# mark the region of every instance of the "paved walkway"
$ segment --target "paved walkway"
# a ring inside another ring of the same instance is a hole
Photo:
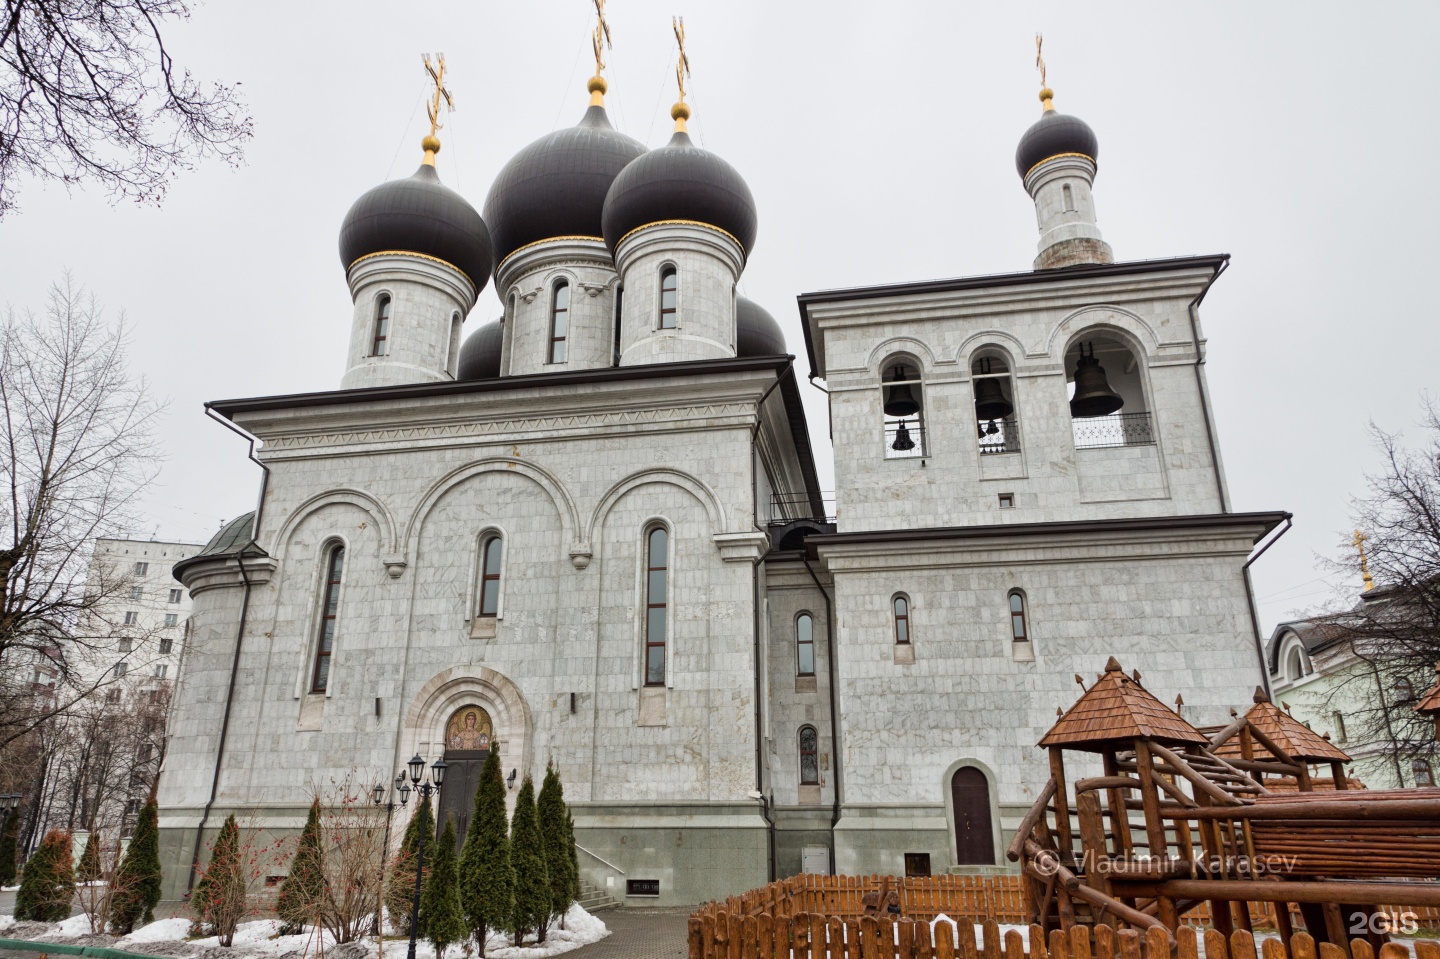
[[[679,908],[611,909],[597,914],[611,930],[611,935],[598,943],[564,954],[567,959],[680,959],[688,957],[687,924],[692,907]]]

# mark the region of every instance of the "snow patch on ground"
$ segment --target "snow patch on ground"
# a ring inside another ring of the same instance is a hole
[[[128,935],[120,939],[120,943],[125,944],[167,941],[183,941],[188,934],[190,919],[182,917],[176,917],[156,921],[136,929]]]
[[[92,931],[90,919],[83,912],[70,917],[62,922],[54,925],[50,932],[46,933],[42,938],[53,939],[68,939],[91,935]]]
[[[546,942],[540,945],[511,946],[508,939],[492,937],[487,941],[486,959],[544,959],[551,956],[556,956],[599,941],[610,935],[610,931],[603,921],[574,903],[565,917],[564,929],[559,928],[559,924],[552,924],[548,932]]]
[[[17,924],[13,916],[14,915],[0,915],[0,930],[6,929]]]

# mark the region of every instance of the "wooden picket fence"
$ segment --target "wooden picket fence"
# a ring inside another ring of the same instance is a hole
[[[1028,939],[1012,928],[1002,936],[995,920],[984,921],[981,939],[977,941],[974,926],[963,919],[958,925],[882,917],[841,917],[805,914],[776,918],[767,913],[744,915],[718,910],[702,910],[689,919],[688,959],[1201,959],[1201,933],[1191,926],[1181,926],[1173,943],[1164,928],[1151,928],[1143,935],[1130,928],[1117,932],[1108,925],[1072,927],[1069,931],[1052,930],[1047,940],[1038,924],[1028,926]],[[1255,937],[1239,929],[1228,938],[1213,929],[1203,932],[1204,959],[1377,959],[1375,949],[1364,939],[1354,939],[1347,948],[1316,941],[1306,933],[1295,933],[1288,946],[1276,938],[1262,940],[1258,954]],[[1419,939],[1414,945],[1414,959],[1440,959],[1440,942]],[[1378,959],[1410,959],[1410,949],[1390,941],[1379,948]]]

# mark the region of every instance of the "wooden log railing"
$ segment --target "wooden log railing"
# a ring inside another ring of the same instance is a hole
[[[1133,928],[1118,931],[1107,925],[1073,927],[1067,931],[1055,929],[1047,937],[1038,925],[1029,925],[1026,936],[1014,928],[1003,931],[993,919],[984,921],[979,938],[974,924],[871,917],[847,918],[805,913],[784,917],[701,910],[688,921],[688,959],[942,959],[1200,959],[1201,934],[1191,927],[1180,927],[1173,945],[1164,928],[1150,928],[1143,936]],[[1203,933],[1204,959],[1344,959],[1346,952],[1339,946],[1317,942],[1306,933],[1294,933],[1288,946],[1276,938],[1258,942],[1251,933],[1240,929],[1227,936],[1211,929]],[[1420,940],[1414,943],[1414,959],[1440,959],[1440,942]],[[1348,944],[1352,959],[1378,959],[1375,950],[1365,939],[1355,939]],[[1390,941],[1379,948],[1379,959],[1411,959],[1408,947]]]

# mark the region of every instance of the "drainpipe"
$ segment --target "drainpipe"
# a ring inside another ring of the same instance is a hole
[[[832,855],[831,872],[835,872],[833,845],[833,832],[841,817],[841,801],[843,780],[837,695],[838,691],[837,670],[837,631],[831,597],[820,582],[807,557],[802,556],[802,561],[825,602],[828,644],[827,667],[830,682],[829,699],[832,734],[832,744],[834,783],[832,791]]]
[[[1242,565],[1242,579],[1245,585],[1255,647],[1259,661],[1263,687],[1267,695],[1273,701],[1273,696],[1268,667],[1264,653],[1252,583],[1249,574],[1249,567],[1255,562],[1290,529],[1293,524],[1292,514],[1285,513],[1285,525]]]
[[[199,861],[204,830],[216,799],[231,716],[252,587],[252,583],[245,568],[245,555],[252,547],[259,548],[256,540],[262,517],[270,470],[255,454],[256,438],[215,413],[207,403],[206,410],[207,416],[249,441],[249,459],[262,469],[262,482],[249,542],[241,547],[237,555],[237,564],[243,583],[242,605],[236,634],[235,645],[210,791],[197,828],[184,898],[190,898],[200,866]]]

